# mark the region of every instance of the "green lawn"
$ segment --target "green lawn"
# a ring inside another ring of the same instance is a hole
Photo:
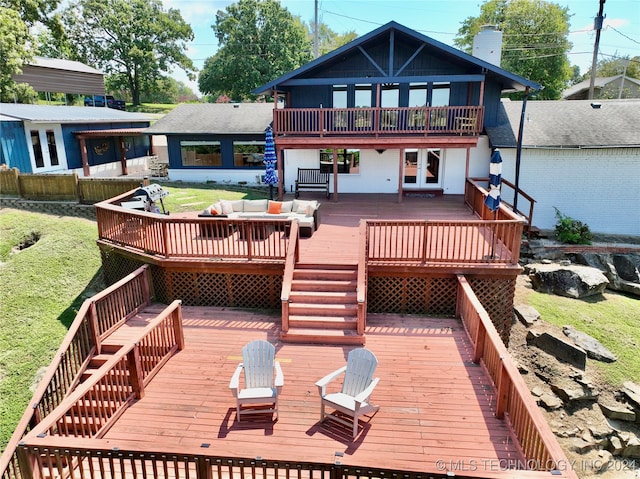
[[[268,191],[266,188],[260,189],[238,189],[235,191],[224,185],[219,185],[211,183],[201,184],[161,183],[161,186],[169,192],[169,196],[165,197],[163,200],[166,210],[171,213],[175,213],[191,211],[200,211],[214,203],[220,199],[230,200],[247,199],[261,199],[268,198]]]
[[[578,300],[549,294],[534,292],[527,295],[527,302],[538,310],[543,320],[560,327],[569,325],[594,337],[618,357],[617,363],[592,362],[601,374],[603,379],[616,387],[628,380],[640,383],[640,300],[629,296],[607,292],[603,295]]]
[[[102,289],[98,280],[101,263],[99,251],[96,245],[97,227],[93,221],[3,209],[0,212],[0,274],[3,283],[0,289],[0,449],[4,449],[32,394],[30,388],[39,369],[48,365],[53,355],[59,346],[82,301]],[[37,239],[33,245],[18,252],[13,249],[25,241]]]

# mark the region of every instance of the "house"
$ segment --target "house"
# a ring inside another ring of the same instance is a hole
[[[152,146],[150,137],[142,132],[150,124],[152,117],[145,114],[125,112],[108,108],[91,108],[68,106],[13,104],[0,104],[0,121],[2,128],[0,139],[0,163],[24,173],[52,173],[77,172],[79,176],[116,176],[129,173],[136,169],[144,169]]]
[[[594,99],[600,99],[629,98],[640,98],[640,80],[622,75],[607,77],[596,77],[594,84]],[[585,80],[570,87],[562,93],[562,99],[567,100],[587,100],[590,87],[590,80]]]
[[[587,224],[593,232],[624,235],[640,235],[640,130],[640,100],[600,100],[596,102],[578,100],[574,101],[532,101],[527,103],[520,161],[519,178],[516,178],[516,162],[517,138],[523,102],[504,101],[500,106],[499,125],[486,128],[492,146],[500,148],[503,160],[502,177],[514,182],[518,179],[519,186],[536,200],[533,222],[540,229],[553,229],[556,223],[555,208],[565,215]]]
[[[269,94],[278,99],[273,114],[273,127],[280,164],[281,194],[294,184],[298,168],[318,168],[331,175],[331,188],[336,199],[338,193],[396,193],[400,199],[406,193],[463,194],[467,176],[487,176],[490,151],[484,128],[497,125],[501,93],[508,91],[538,90],[540,85],[502,69],[489,61],[469,55],[394,22],[391,22],[323,56],[256,89],[255,94]],[[491,58],[481,53],[484,48],[478,48],[478,56]]]
[[[76,94],[85,95],[100,94],[105,95],[104,74],[98,70],[80,62],[63,59],[36,57],[30,62],[22,67],[22,73],[13,76],[13,80],[18,83],[27,83],[37,92]]]
[[[169,164],[169,174],[171,179],[191,182],[202,182],[209,181],[252,184],[261,183],[261,177],[265,169],[263,158],[265,146],[265,131],[272,121],[273,111],[273,104],[261,103],[222,103],[218,104],[181,104],[147,129],[145,133],[155,135],[164,135],[166,139]]]

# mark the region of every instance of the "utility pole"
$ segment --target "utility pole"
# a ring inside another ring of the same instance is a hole
[[[318,37],[319,39],[318,30],[318,0],[315,0],[314,5],[314,59],[318,58],[319,54],[318,49]]]
[[[596,35],[594,47],[591,71],[590,85],[589,89],[588,98],[589,100],[593,99],[595,82],[596,75],[597,57],[599,47],[600,35],[603,24],[604,17],[603,14],[604,5],[606,0],[600,0],[598,16],[594,18],[594,28],[596,31]]]

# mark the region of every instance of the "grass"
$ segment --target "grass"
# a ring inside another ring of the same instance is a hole
[[[2,277],[2,287],[0,291],[0,450],[4,449],[32,394],[31,387],[39,369],[47,366],[59,346],[83,299],[100,290],[91,291],[98,276],[101,263],[99,251],[95,243],[97,236],[97,228],[95,223],[85,220],[3,209],[0,213],[0,273]],[[36,240],[33,245],[18,252],[14,249],[22,243]]]
[[[601,296],[587,297],[583,301],[544,293],[531,292],[525,300],[539,311],[542,320],[559,327],[569,325],[580,331],[585,332],[596,339],[617,356],[618,360],[614,363],[592,362],[602,379],[611,385],[618,387],[625,381],[640,382],[640,300],[625,295],[607,292]]]
[[[166,210],[172,213],[203,210],[220,199],[230,200],[247,199],[259,199],[268,198],[268,192],[267,188],[245,189],[238,188],[234,190],[230,186],[211,183],[203,184],[162,183],[162,188],[168,190],[170,195],[163,199]]]

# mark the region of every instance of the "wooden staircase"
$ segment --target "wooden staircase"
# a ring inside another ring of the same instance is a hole
[[[364,344],[365,338],[357,332],[357,269],[355,265],[325,265],[297,264],[294,270],[289,301],[289,330],[281,333],[281,341],[288,342],[328,344]]]

